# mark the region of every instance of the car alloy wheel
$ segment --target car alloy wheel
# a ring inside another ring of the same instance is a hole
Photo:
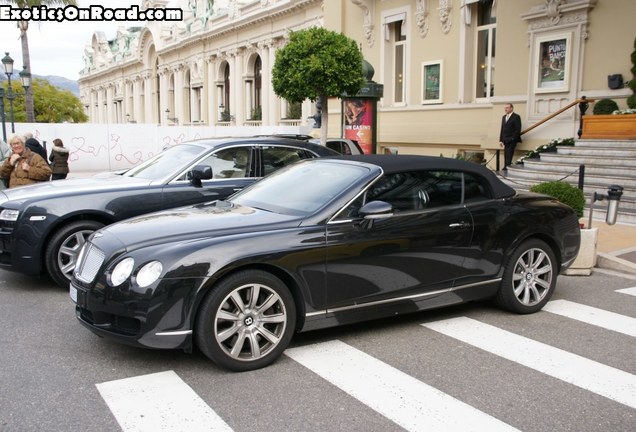
[[[224,280],[210,292],[204,301],[198,317],[196,331],[197,344],[203,352],[220,366],[237,371],[251,370],[266,366],[280,356],[290,341],[295,328],[296,314],[294,301],[287,287],[277,278],[266,272],[250,270],[238,273]]]
[[[533,239],[525,242],[515,250],[504,272],[504,278],[496,299],[502,307],[517,313],[532,313],[541,309],[550,298],[554,290],[556,282],[555,267],[556,260],[553,252],[549,246],[542,241]]]
[[[86,240],[91,234],[104,226],[101,222],[87,220],[85,221],[77,221],[61,227],[51,238],[47,245],[45,253],[45,260],[48,273],[57,284],[63,288],[67,288],[76,264],[77,258],[80,251]]]

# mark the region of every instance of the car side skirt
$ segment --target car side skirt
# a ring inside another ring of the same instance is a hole
[[[444,307],[445,306],[490,298],[497,293],[502,277],[490,280],[467,284],[446,289],[406,296],[347,306],[308,313],[305,316],[305,322],[301,332],[309,331],[385,317]]]

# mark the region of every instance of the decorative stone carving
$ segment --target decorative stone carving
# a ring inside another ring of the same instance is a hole
[[[369,3],[368,0],[351,0],[353,4],[361,8],[364,14],[363,29],[364,35],[366,40],[369,47],[373,47],[374,43],[374,35],[373,33],[374,29],[372,9],[373,7],[373,2]]]
[[[141,10],[152,9],[165,9],[166,5],[168,4],[168,0],[144,0],[141,5],[140,8]]]
[[[193,86],[196,84],[203,84],[203,58],[198,58],[191,62],[190,66],[191,78],[191,82]]]
[[[545,0],[545,4],[532,7],[530,11],[521,15],[524,20],[528,21],[528,29],[531,31],[549,29],[557,27],[564,27],[581,24],[584,25],[588,22],[588,11],[596,6],[597,0]]]
[[[428,0],[417,0],[416,5],[416,14],[415,12],[416,23],[421,37],[423,38],[427,35],[429,28],[427,21],[428,16],[429,12],[428,7]]]
[[[550,19],[553,25],[557,25],[561,18],[560,7],[564,0],[546,0],[546,14]]]
[[[229,0],[228,9],[228,17],[231,21],[240,17],[240,5],[239,5],[237,0]]]
[[[439,0],[438,14],[439,16],[440,22],[442,26],[442,30],[444,34],[448,34],[452,26],[450,12],[452,8],[451,0]]]

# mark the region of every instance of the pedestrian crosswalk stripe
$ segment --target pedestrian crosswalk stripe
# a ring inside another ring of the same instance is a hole
[[[402,427],[409,431],[440,430],[465,431],[515,431],[513,427],[454,398],[449,395],[414,378],[385,363],[338,340],[288,349],[285,354]]]
[[[168,371],[96,384],[98,391],[107,404],[124,432],[133,431],[146,431],[150,432],[171,431],[205,432],[210,431],[231,431],[232,429],[173,371]]]
[[[636,409],[636,376],[631,374],[559,349],[466,317],[461,317],[421,324],[430,329],[528,367],[631,407]]]
[[[617,292],[634,296],[636,296],[636,287],[631,287],[633,288],[620,289],[615,291]]]
[[[600,327],[625,334],[636,338],[636,319],[615,313],[565,300],[556,300],[547,303],[543,309],[548,312],[560,315]]]

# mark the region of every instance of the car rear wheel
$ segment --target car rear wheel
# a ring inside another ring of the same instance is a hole
[[[556,266],[556,261],[553,251],[544,241],[533,239],[525,242],[519,246],[511,256],[505,269],[502,282],[495,301],[502,307],[513,312],[524,314],[533,313],[540,310],[545,305],[552,295],[555,288],[557,275]]]
[[[52,279],[60,286],[64,288],[68,288],[80,249],[91,234],[105,225],[96,221],[84,220],[70,223],[60,228],[51,238],[47,245],[45,252],[45,262],[47,270]]]
[[[238,272],[221,281],[204,299],[198,314],[195,330],[195,339],[199,349],[219,366],[236,371],[254,370],[268,365],[277,359],[289,344],[295,329],[296,319],[296,310],[293,297],[283,282],[269,273],[255,270]]]

